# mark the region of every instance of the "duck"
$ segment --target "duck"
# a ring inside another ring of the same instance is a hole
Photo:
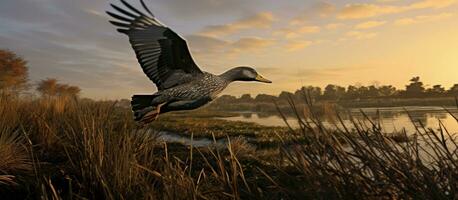
[[[213,100],[231,83],[237,81],[273,83],[259,74],[254,68],[246,66],[235,67],[221,74],[217,75],[208,72],[202,71],[194,61],[187,44],[186,40],[171,29],[158,20],[146,5],[144,1],[140,0],[143,11],[141,11],[124,0],[120,0],[123,6],[118,6],[114,4],[110,4],[115,11],[106,11],[106,13],[114,19],[108,21],[116,27],[117,31],[128,36],[129,41],[134,51],[139,64],[146,75],[157,87],[157,92],[150,94],[136,94],[131,97],[131,106],[135,121],[143,126],[156,120],[160,114],[174,111],[191,110],[201,107],[209,103]]]

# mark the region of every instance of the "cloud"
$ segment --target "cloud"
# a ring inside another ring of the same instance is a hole
[[[283,28],[278,30],[274,32],[274,35],[279,36],[281,36],[288,39],[295,38],[297,38],[305,34],[313,33],[317,33],[320,32],[321,28],[318,26],[309,26],[308,25],[304,26],[295,28]]]
[[[458,1],[456,0],[422,0],[420,1],[414,2],[410,4],[402,6],[398,6],[378,4],[362,4],[364,3],[349,4],[345,5],[339,12],[337,16],[338,19],[356,19],[367,18],[382,15],[388,14],[399,13],[414,10],[433,8],[434,9],[444,8],[456,4]]]
[[[361,23],[360,23],[356,25],[355,24],[355,29],[368,29],[378,27],[383,25],[386,24],[386,21],[369,21]]]
[[[334,30],[344,26],[346,25],[342,23],[331,23],[326,25],[325,24],[325,28],[328,30]]]
[[[191,52],[196,55],[214,59],[216,55],[232,56],[238,53],[246,51],[255,51],[275,44],[274,40],[256,37],[243,37],[237,40],[233,41],[219,39],[214,37],[199,35],[190,35],[186,36]]]
[[[326,17],[330,15],[335,12],[336,7],[335,5],[328,2],[317,2],[312,8],[318,16],[322,17]]]
[[[411,18],[405,18],[399,19],[394,22],[395,25],[400,26],[416,24],[420,23],[436,21],[452,17],[456,14],[452,13],[439,13],[441,14],[431,15],[422,15]]]
[[[314,43],[311,41],[304,40],[300,40],[298,41],[289,41],[285,46],[286,50],[289,51],[295,51],[303,49],[309,46]]]
[[[302,34],[305,33],[315,33],[320,32],[320,27],[316,26],[301,26],[303,27],[299,27],[297,30],[297,32]]]
[[[337,16],[340,19],[355,19],[366,18],[384,14],[395,13],[401,12],[404,9],[401,7],[391,6],[387,6],[371,4],[347,4],[339,13]]]
[[[354,31],[350,31],[345,34],[347,37],[360,40],[365,39],[369,39],[374,38],[377,34],[378,33],[368,32]]]
[[[409,7],[409,9],[418,9],[433,8],[437,9],[442,8],[444,8],[452,5],[458,2],[455,0],[424,0],[411,4]]]
[[[377,0],[377,2],[385,3],[390,2],[396,2],[401,0]]]
[[[158,13],[163,15],[166,14],[172,15],[177,17],[181,20],[198,19],[205,19],[209,17],[220,16],[243,16],[255,12],[261,6],[258,6],[264,2],[261,0],[253,0],[249,1],[243,0],[194,0],[190,1],[176,0],[155,0],[149,2],[155,2],[150,4],[154,13]]]
[[[206,36],[200,35],[189,35],[185,37],[187,39],[189,47],[192,52],[192,53],[199,54],[211,54],[224,53],[228,50],[225,49],[230,45],[230,42],[225,40],[220,39],[213,37]]]
[[[235,22],[224,25],[216,25],[206,26],[199,34],[207,36],[211,36],[216,37],[232,34],[245,29],[263,29],[270,28],[275,20],[275,18],[273,14],[269,12],[262,12],[255,15],[235,21]]]
[[[309,8],[305,10],[300,14],[294,18],[288,23],[291,25],[301,25],[308,21],[309,20],[316,17],[317,16],[322,18],[327,17],[331,15],[335,12],[336,8],[337,7],[333,4],[326,2],[318,2]]]
[[[237,41],[232,44],[233,47],[237,50],[255,50],[267,47],[274,44],[275,42],[274,40],[266,39],[255,37],[243,37],[245,38],[241,38]]]
[[[246,54],[256,54],[266,48],[275,44],[275,40],[253,37],[243,37],[239,39],[231,41],[232,40],[224,40],[213,37],[198,35],[189,35],[185,37],[188,41],[189,47],[195,61],[198,65],[203,67],[202,69],[206,70],[212,73],[220,73],[223,71],[227,70],[227,66],[237,62],[237,59]]]

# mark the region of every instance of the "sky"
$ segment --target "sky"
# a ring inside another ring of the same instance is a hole
[[[187,40],[194,59],[203,71],[219,74],[235,66],[252,66],[265,77],[272,80],[272,84],[238,82],[230,85],[223,94],[240,95],[246,93],[254,95],[261,93],[277,95],[282,91],[293,91],[304,85],[324,86],[328,84],[351,85],[389,84],[403,89],[412,76],[419,76],[427,86],[441,84],[447,88],[458,82],[458,0],[350,0],[320,1],[288,0],[282,1],[268,0],[144,0],[157,18]],[[82,87],[82,96],[97,99],[115,99],[128,98],[134,93],[153,93],[157,89],[142,72],[126,36],[116,32],[104,11],[111,10],[109,3],[120,5],[118,0],[0,0],[0,49],[12,50],[27,60],[32,83],[48,78],[56,78],[62,82]],[[140,6],[138,0],[130,0],[133,5]]]

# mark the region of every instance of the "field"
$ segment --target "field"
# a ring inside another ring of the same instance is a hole
[[[208,119],[208,115],[231,115],[227,113],[207,113],[198,111],[193,115],[182,113],[164,115],[149,127],[140,130],[134,123],[129,109],[116,106],[115,102],[94,101],[62,98],[37,99],[2,96],[0,101],[0,194],[8,199],[249,199],[458,199],[458,144],[444,126],[440,131],[419,127],[415,135],[388,135],[382,132],[376,120],[370,128],[361,127],[356,120],[352,131],[350,127],[332,131],[325,128],[311,110],[305,116],[291,105],[291,114],[298,116],[300,128],[265,127],[248,123]],[[165,130],[178,133],[193,139],[208,138],[215,140],[227,138],[225,143],[217,143],[204,147],[187,146],[180,143],[164,143],[157,132]],[[334,117],[339,122],[339,114]]]

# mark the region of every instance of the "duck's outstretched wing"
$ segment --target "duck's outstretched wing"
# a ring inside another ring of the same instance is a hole
[[[193,60],[187,45],[186,41],[172,30],[157,20],[142,0],[141,3],[148,15],[138,10],[124,0],[120,0],[125,7],[125,9],[112,4],[110,5],[119,13],[115,13],[107,11],[107,14],[118,20],[109,22],[118,27],[118,31],[127,35],[134,50],[137,58],[145,74],[155,83],[159,90],[163,90],[171,87],[185,83],[202,74],[202,72]]]

